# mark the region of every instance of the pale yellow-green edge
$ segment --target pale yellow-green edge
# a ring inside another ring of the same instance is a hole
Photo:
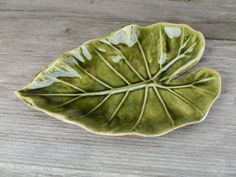
[[[25,104],[34,109],[37,110],[41,111],[52,117],[62,121],[68,123],[72,124],[77,125],[92,133],[100,135],[115,136],[134,135],[136,135],[144,137],[154,137],[161,136],[177,129],[185,126],[202,122],[207,116],[212,106],[219,97],[221,92],[221,77],[219,73],[215,70],[212,70],[218,75],[219,79],[219,91],[215,98],[212,102],[208,108],[207,112],[205,113],[204,117],[197,121],[192,122],[184,124],[181,125],[174,128],[170,128],[170,129],[158,134],[150,134],[132,133],[133,132],[127,133],[115,133],[115,134],[103,132],[98,132],[98,131],[87,128],[86,126],[76,121],[67,120],[64,116],[56,114],[51,113],[37,107],[35,107],[31,105],[26,102],[18,91],[15,91],[15,93],[19,99],[23,101]],[[178,25],[184,26],[189,28],[194,31],[199,33],[204,39],[204,37],[201,32],[198,31],[185,24],[178,24],[172,23],[160,22],[158,23],[153,24],[143,27],[143,28],[152,26],[153,25],[163,24]],[[39,73],[44,69],[51,64],[51,63],[41,69]],[[93,40],[97,40],[98,39],[94,39],[90,40],[85,42],[85,43]],[[205,48],[205,40],[204,42],[204,50]],[[211,70],[213,69],[209,68],[207,69],[211,69]],[[56,58],[55,62],[57,60]],[[200,58],[201,59],[202,55]],[[36,76],[38,75],[37,73]]]

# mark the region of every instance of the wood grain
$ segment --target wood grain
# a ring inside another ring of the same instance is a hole
[[[236,176],[236,68],[236,0],[231,0],[172,0],[164,1],[118,0],[114,1],[102,0],[79,1],[65,0],[41,0],[37,1],[25,0],[0,0],[0,87],[1,91],[0,98],[0,177],[101,177],[179,177],[200,176],[213,177]],[[22,88],[33,76],[39,70],[63,52],[75,48],[86,40],[99,37],[125,24],[136,23],[144,26],[159,21],[164,21],[182,23],[186,23],[203,32],[207,40],[204,56],[197,67],[209,66],[218,70],[222,76],[222,94],[210,111],[205,121],[200,124],[185,127],[160,137],[146,138],[131,136],[114,137],[95,135],[88,132],[79,127],[61,122],[50,117],[41,112],[30,109],[16,98],[14,91]]]

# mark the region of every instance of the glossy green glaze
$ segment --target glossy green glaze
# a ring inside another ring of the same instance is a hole
[[[79,125],[95,133],[113,135],[136,134],[144,136],[155,136],[163,134],[182,126],[202,121],[206,116],[211,106],[219,95],[221,87],[220,75],[215,70],[208,68],[199,69],[185,76],[179,76],[194,66],[200,60],[204,50],[205,42],[203,35],[186,25],[180,24],[162,23],[158,23],[146,27],[142,27],[135,25],[128,25],[99,39],[91,40],[83,44],[78,48],[65,53],[39,72],[30,83],[17,93],[20,99],[33,108],[43,111],[52,116],[61,120]]]

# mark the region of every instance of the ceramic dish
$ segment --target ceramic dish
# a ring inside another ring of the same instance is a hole
[[[202,56],[205,46],[205,41],[203,35],[199,32],[184,24],[161,23],[157,23],[149,26],[143,27],[133,24],[124,27],[101,38],[92,40],[86,42],[76,49],[66,52],[49,65],[42,69],[24,89],[16,93],[20,99],[33,108],[40,110],[58,119],[71,123],[79,125],[84,128],[95,133],[110,135],[120,135],[133,134],[145,136],[154,136],[161,135],[182,126],[202,121],[206,116],[210,108],[220,93],[220,75],[213,69],[205,67],[181,76],[198,63]]]

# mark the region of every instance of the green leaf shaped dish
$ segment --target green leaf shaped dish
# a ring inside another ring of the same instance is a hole
[[[205,41],[203,35],[199,32],[184,24],[161,23],[157,23],[146,27],[142,27],[133,24],[124,27],[101,38],[88,41],[83,44],[79,47],[65,53],[40,71],[25,88],[17,93],[18,97],[31,107],[42,111],[58,119],[71,123],[79,125],[84,128],[95,133],[110,135],[121,135],[132,134],[146,136],[158,136],[185,125],[200,122],[205,118],[210,108],[220,94],[221,86],[221,81],[220,76],[216,70],[204,67],[184,76],[180,76],[194,66],[200,60],[205,48]]]

